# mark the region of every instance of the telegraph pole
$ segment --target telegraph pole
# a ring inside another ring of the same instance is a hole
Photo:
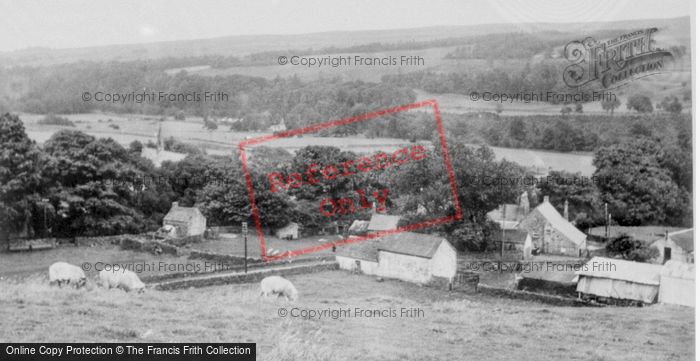
[[[247,258],[248,260],[247,253],[247,241],[248,225],[246,222],[242,222],[242,232],[244,239],[244,273],[247,273]]]

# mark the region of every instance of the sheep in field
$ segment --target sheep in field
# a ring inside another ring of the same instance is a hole
[[[55,262],[49,268],[49,280],[50,284],[56,284],[60,287],[64,284],[68,284],[73,285],[76,289],[86,285],[86,275],[80,267],[64,262]]]
[[[264,278],[261,282],[261,295],[268,296],[271,294],[276,294],[278,297],[283,296],[288,300],[295,301],[298,297],[298,293],[296,289],[292,283],[288,280],[278,276],[271,276]]]
[[[110,288],[120,288],[128,292],[133,291],[144,292],[145,288],[145,284],[141,281],[136,273],[128,270],[111,271],[103,270],[99,272],[99,280],[103,287]]]

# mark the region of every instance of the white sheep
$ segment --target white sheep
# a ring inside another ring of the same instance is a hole
[[[271,276],[264,278],[261,282],[261,295],[268,296],[271,294],[275,294],[279,297],[280,296],[284,296],[288,300],[295,301],[298,297],[298,293],[295,287],[290,281],[279,276]]]
[[[141,281],[136,273],[128,270],[122,270],[114,271],[103,270],[99,272],[100,282],[104,288],[120,288],[128,292],[133,291],[144,292],[145,288],[145,284]]]
[[[64,262],[55,262],[49,268],[49,280],[50,284],[56,284],[60,287],[64,284],[68,284],[73,285],[76,289],[86,285],[86,275],[80,267]]]

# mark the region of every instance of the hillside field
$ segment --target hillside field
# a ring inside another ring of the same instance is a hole
[[[37,276],[21,281],[0,281],[0,318],[14,327],[0,327],[0,342],[257,342],[259,360],[352,360],[360,358],[367,360],[502,360],[525,359],[550,360],[693,360],[694,320],[692,309],[658,304],[642,308],[586,308],[556,307],[533,302],[501,299],[481,294],[467,294],[437,290],[391,280],[378,282],[372,277],[351,274],[341,270],[288,277],[300,291],[300,299],[292,303],[279,299],[259,299],[257,284],[230,285],[172,291],[157,291],[150,289],[141,295],[97,288],[76,290],[49,287],[44,276]],[[410,308],[423,310],[422,317],[354,317],[311,319],[278,316],[279,309],[343,309],[380,310]]]

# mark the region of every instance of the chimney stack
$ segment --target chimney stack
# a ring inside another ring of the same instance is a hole
[[[568,220],[569,222],[569,215],[568,208],[569,204],[568,200],[569,199],[565,200],[564,207],[563,215],[567,222]]]
[[[549,196],[547,195],[545,195],[543,201],[543,203],[549,203]]]
[[[177,202],[172,202],[172,208],[177,208],[179,207],[179,203]]]

